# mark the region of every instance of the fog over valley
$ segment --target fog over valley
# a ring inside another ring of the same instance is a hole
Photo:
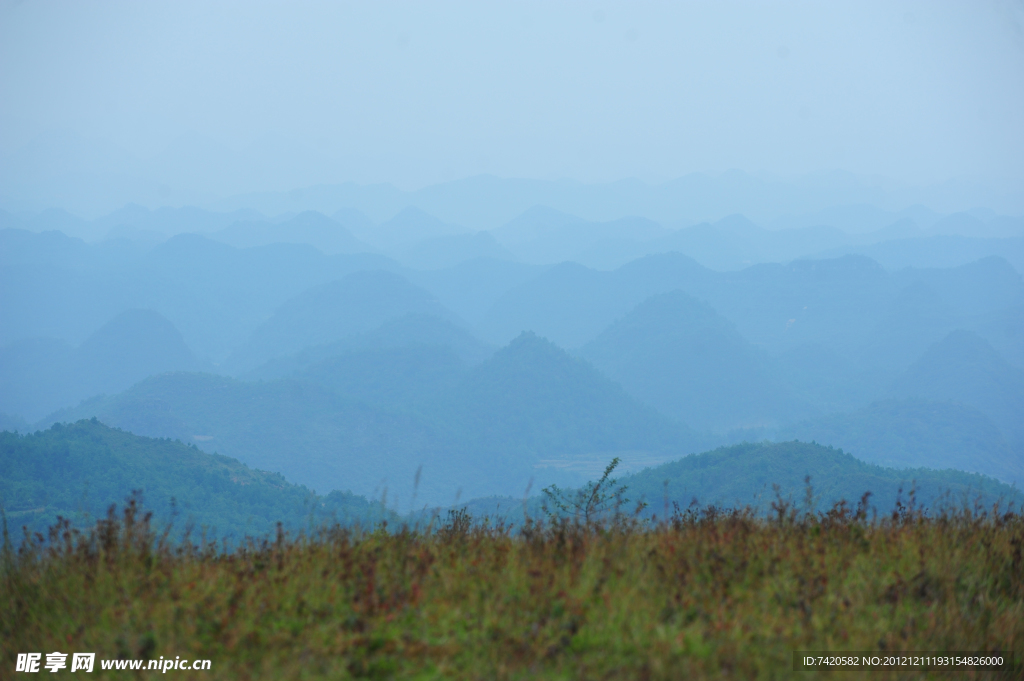
[[[658,475],[671,480],[672,502],[766,509],[773,492],[802,495],[808,474],[826,502],[920,487],[921,497],[1016,499],[1024,479],[1024,198],[1022,13],[1017,3],[907,3],[823,7],[798,3],[658,6],[517,4],[508,6],[312,3],[303,7],[97,4],[50,12],[40,3],[7,3],[0,13],[0,427],[8,432],[0,502],[15,521],[43,529],[91,489],[93,513],[139,488],[162,514],[173,497],[184,499],[189,467],[243,486],[212,510],[219,482],[192,498],[188,512],[233,537],[273,525],[271,507],[296,528],[303,493],[355,521],[470,506],[479,514],[520,513],[550,485],[573,490],[599,478],[610,461],[655,503]],[[719,484],[709,472],[731,468],[735,480]],[[124,455],[123,475],[98,466]],[[169,467],[162,484],[151,475],[160,460]]]
[[[943,215],[919,206],[894,212],[853,204],[763,227],[740,214],[684,226],[631,215],[596,222],[539,203],[489,230],[448,222],[417,206],[414,192],[393,216],[377,223],[356,206],[266,215],[254,207],[236,209],[127,207],[90,221],[56,210],[4,214],[0,409],[6,428],[24,433],[90,418],[138,435],[182,441],[324,493],[339,490],[389,502],[404,513],[414,503],[442,506],[477,497],[521,497],[530,486],[580,485],[618,456],[626,473],[740,441],[814,441],[883,467],[953,469],[1019,485],[1024,479],[1024,281],[1024,219],[978,209]],[[534,198],[516,182],[481,177],[462,192],[482,184],[524,203]],[[377,191],[350,187],[333,190],[339,198]],[[562,189],[561,206],[571,202],[574,189]],[[434,188],[453,197],[457,187]]]

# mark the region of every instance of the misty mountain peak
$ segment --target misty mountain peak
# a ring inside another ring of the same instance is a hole
[[[851,254],[836,258],[820,259],[798,259],[789,264],[788,268],[794,272],[807,273],[822,276],[848,276],[852,274],[877,278],[886,276],[886,271],[878,262],[867,256]]]
[[[465,233],[470,230],[460,226],[449,224],[415,206],[407,206],[394,216],[368,232],[367,236],[378,246],[387,249],[409,245],[428,239]]]
[[[129,309],[117,315],[90,336],[76,351],[76,362],[83,372],[96,374],[96,392],[103,392],[104,388],[121,389],[149,375],[174,370],[194,370],[200,367],[200,363],[185,343],[178,329],[168,320],[156,311],[148,309]],[[108,382],[105,376],[112,377]]]
[[[727,216],[712,224],[715,229],[739,235],[748,236],[755,235],[765,230],[751,221],[742,214],[736,213]]]
[[[296,225],[310,226],[314,225],[332,228],[342,228],[336,221],[320,212],[313,210],[307,210],[301,212],[291,220]]]
[[[294,354],[308,347],[330,343],[360,333],[369,331],[388,321],[411,313],[428,314],[460,324],[458,317],[438,302],[433,295],[397,274],[381,270],[358,271],[341,279],[310,288],[282,304],[268,320],[254,331],[248,343],[235,351],[225,364],[232,372],[246,371],[272,358]]]
[[[1020,418],[1024,411],[1024,371],[1011,365],[985,340],[971,331],[959,329],[951,332],[940,341],[932,345],[923,356],[894,381],[890,392],[893,396],[948,400],[971,406],[986,414],[1011,440],[1024,441],[1024,427]]]
[[[791,397],[770,378],[766,359],[736,329],[734,325],[709,306],[682,291],[677,290],[649,297],[582,348],[581,354],[622,385],[635,397],[695,427],[719,430],[757,425],[789,416],[793,408]]]
[[[469,424],[491,442],[503,442],[508,449],[523,447],[549,455],[568,452],[607,451],[634,449],[657,449],[672,441],[679,445],[690,436],[687,429],[634,400],[619,386],[587,362],[571,355],[550,341],[529,331],[525,331],[469,373],[457,392],[455,408],[456,418]]]

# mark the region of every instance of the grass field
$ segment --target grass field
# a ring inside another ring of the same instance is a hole
[[[146,677],[160,672],[103,671],[102,658],[212,660],[209,671],[170,670],[168,678],[239,679],[387,678],[408,679],[550,679],[1021,678],[1022,672],[902,672],[793,671],[793,650],[870,651],[1024,651],[1024,517],[976,510],[928,517],[903,507],[879,519],[841,505],[813,516],[782,504],[769,519],[743,511],[689,510],[652,524],[626,519],[586,525],[570,521],[531,524],[523,528],[489,527],[454,512],[432,529],[359,531],[335,526],[310,537],[277,536],[226,552],[214,545],[163,543],[133,502],[86,533],[55,527],[48,541],[5,542],[0,616],[1,678],[12,678],[18,652],[96,652],[96,677]]]

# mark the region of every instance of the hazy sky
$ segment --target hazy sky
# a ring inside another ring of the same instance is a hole
[[[8,165],[22,163],[34,143],[50,150],[45,164],[83,163],[54,156],[53,145],[67,139],[71,156],[102,148],[117,165],[119,150],[187,172],[208,154],[247,154],[280,162],[251,182],[269,185],[321,181],[391,181],[407,188],[484,172],[500,175],[602,181],[630,176],[660,181],[694,171],[719,172],[732,168],[783,175],[835,168],[917,183],[965,175],[1024,179],[1024,3],[1018,0],[799,2],[461,2],[101,2],[27,1],[2,4],[0,22],[0,148]]]

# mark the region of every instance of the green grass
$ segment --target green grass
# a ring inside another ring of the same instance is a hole
[[[95,651],[99,657],[212,659],[210,672],[170,672],[179,678],[230,679],[392,678],[405,679],[545,679],[860,678],[856,672],[792,672],[792,650],[875,651],[1021,650],[1024,643],[1024,517],[972,510],[930,517],[903,508],[877,519],[838,505],[826,513],[804,514],[782,503],[769,518],[749,511],[689,510],[655,526],[624,518],[610,524],[532,524],[516,529],[475,524],[456,512],[436,528],[368,531],[334,526],[311,536],[278,536],[224,553],[212,545],[170,544],[153,535],[134,503],[120,516],[112,514],[87,534],[56,526],[48,543],[25,542],[18,551],[5,542],[0,600],[0,670],[12,671],[18,651]],[[871,679],[909,678],[876,671]]]

